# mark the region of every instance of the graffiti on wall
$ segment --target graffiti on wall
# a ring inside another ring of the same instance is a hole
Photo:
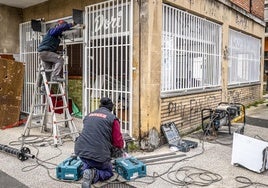
[[[194,1],[196,0],[188,0],[189,4],[194,4],[195,2]]]
[[[248,19],[246,17],[242,16],[241,15],[237,13],[236,15],[236,19],[235,20],[236,24],[242,28],[243,29],[247,29],[248,27]]]
[[[259,90],[254,87],[250,87],[246,88],[242,88],[234,90],[228,91],[228,102],[235,103],[243,103],[248,101],[249,102],[255,100],[256,96],[256,91],[258,91]]]
[[[212,1],[208,2],[210,1],[207,2],[206,0],[206,4],[205,2],[203,9],[205,13],[206,14],[212,17],[217,18],[218,18],[219,14],[219,4],[216,2]]]
[[[216,101],[216,96],[204,96],[203,98],[193,99],[195,98],[190,99],[187,103],[183,102],[169,102],[168,105],[168,112],[167,116],[180,116],[182,120],[181,126],[182,124],[182,126],[186,124],[186,123],[190,123],[191,125],[191,121],[194,119],[200,119],[202,109],[207,108],[213,108],[213,105]]]
[[[223,11],[221,11],[225,13],[223,14],[222,15],[222,21],[225,22],[229,21],[229,17],[230,17],[228,13],[230,10],[225,6],[223,6]]]

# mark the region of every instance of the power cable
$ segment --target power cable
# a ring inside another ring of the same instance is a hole
[[[207,170],[195,167],[187,166],[184,167],[182,167],[176,170],[171,171],[167,174],[168,178],[172,183],[173,184],[179,186],[195,185],[198,186],[206,186],[210,185],[215,182],[221,181],[223,177],[218,174],[211,172]],[[172,173],[174,178],[175,176],[175,179],[171,177],[171,175]]]
[[[28,145],[32,145],[39,146],[36,144],[40,144],[42,146],[48,144],[46,145],[51,145],[53,142],[53,140],[49,137],[37,135],[33,135],[29,136],[22,136],[18,138],[18,141],[13,141],[9,142],[9,145],[13,146],[18,145],[24,145],[24,144]]]
[[[260,187],[265,187],[267,188],[268,186],[268,184],[265,184],[257,182],[252,182],[249,178],[242,176],[239,176],[235,177],[235,180],[240,183],[244,184],[244,186],[240,186],[239,188],[243,188],[251,186]]]
[[[191,156],[178,160],[172,161],[148,163],[147,166],[152,165],[165,164],[172,163],[172,165],[164,172],[160,174],[154,171],[152,176],[148,175],[146,177],[152,178],[152,182],[146,182],[139,180],[135,179],[135,182],[145,183],[146,184],[150,184],[155,182],[156,178],[160,178],[165,181],[173,185],[180,186],[196,185],[203,186],[207,186],[211,184],[222,180],[222,176],[216,173],[203,169],[189,166],[181,167],[178,169],[172,170],[177,163],[178,165],[178,163],[200,155],[204,153],[205,149],[204,148],[204,140],[200,140],[202,144],[202,150],[201,152],[196,154],[196,155]],[[181,176],[180,172],[185,172],[185,177],[181,178],[177,175]],[[167,179],[162,176],[167,175]],[[175,178],[170,178],[172,174]],[[195,170],[194,172],[192,171]]]
[[[37,153],[35,158],[36,160],[36,164],[30,165],[23,168],[22,169],[23,172],[26,172],[34,169],[38,167],[39,166],[45,167],[47,169],[56,169],[54,168],[58,165],[47,161],[51,161],[50,160],[58,157],[63,154],[62,153],[62,152],[59,148],[55,148],[60,152],[58,154],[52,157],[45,160],[42,160],[38,158],[39,150],[36,146],[35,148],[37,149]],[[46,164],[54,166],[52,167],[48,167],[43,164]]]
[[[259,135],[255,135],[254,138],[257,138],[263,141],[268,142],[268,140],[266,140],[260,136]]]
[[[60,180],[54,177],[50,174],[50,170],[55,170],[58,165],[50,162],[49,161],[62,155],[62,151],[60,148],[56,147],[53,148],[55,148],[60,152],[54,156],[44,160],[42,160],[38,157],[39,153],[39,151],[38,147],[42,147],[51,146],[53,145],[53,139],[52,139],[49,137],[45,137],[37,135],[33,135],[25,137],[20,137],[19,136],[18,141],[12,141],[8,144],[12,146],[19,145],[28,145],[32,147],[36,150],[35,159],[36,164],[26,166],[21,169],[22,172],[27,172],[35,169],[38,167],[42,167],[46,169],[48,175],[52,180],[62,182],[69,183],[82,184],[78,182],[73,180]]]
[[[166,164],[171,163],[172,165],[164,172],[160,174],[157,172],[153,172],[153,175],[147,175],[146,177],[152,178],[152,182],[147,182],[139,181],[135,179],[135,182],[150,184],[154,182],[155,182],[156,178],[160,178],[165,181],[171,184],[176,186],[187,187],[190,185],[203,186],[208,186],[216,182],[218,182],[222,180],[222,176],[219,174],[210,171],[205,169],[189,166],[179,167],[181,168],[172,170],[176,164],[180,162],[185,161],[203,154],[205,150],[204,145],[206,133],[206,131],[208,131],[211,129],[206,129],[205,132],[202,137],[198,137],[202,145],[202,151],[192,156],[187,157],[179,160],[168,161],[164,162],[163,161],[159,162],[148,163],[147,166],[153,165]],[[223,143],[216,141],[215,142],[222,145],[229,145],[233,143]],[[163,175],[167,175],[167,179],[163,177],[165,176]],[[212,126],[212,120],[209,125]]]

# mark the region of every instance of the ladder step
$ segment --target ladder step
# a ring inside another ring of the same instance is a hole
[[[51,84],[62,84],[62,82],[53,81],[49,81],[46,83]]]
[[[44,69],[46,70],[42,69],[44,70],[40,70],[40,72],[53,72],[53,69]]]
[[[68,118],[70,119],[58,120],[53,123],[59,123],[71,121],[74,119],[72,118]]]
[[[42,96],[40,95],[46,95],[46,93],[44,92],[38,92],[37,90],[36,95]]]
[[[60,135],[57,135],[57,137],[63,137],[69,135],[80,133],[78,131],[76,132],[64,133]]]
[[[31,123],[35,125],[31,127],[27,127],[27,129],[30,129],[42,127],[43,126],[39,124],[41,123],[33,123],[33,122]]]
[[[47,76],[49,72],[53,72],[53,69],[45,69],[41,60],[38,70],[38,76],[35,85],[36,89],[34,93],[30,115],[30,119],[27,122],[24,129],[24,135],[29,134],[31,128],[42,127],[41,131],[48,129],[47,126],[48,124],[52,127],[51,130],[53,134],[54,145],[62,144],[62,137],[65,136],[70,135],[74,142],[79,133],[73,121],[73,117],[70,114],[68,108],[68,104],[66,100],[66,97],[64,84],[66,80],[62,78],[55,80],[48,80]],[[63,104],[59,106],[55,106],[53,103],[52,97],[59,97],[63,100]],[[45,91],[41,92],[41,88],[38,88],[38,80],[42,77],[42,81],[45,86]],[[55,112],[58,110],[63,110],[64,114],[64,118],[57,119]],[[53,86],[58,86],[59,92],[56,94],[51,94],[50,91],[51,87],[55,87]],[[46,113],[49,109],[52,114],[51,121],[46,121]],[[59,129],[63,128],[64,124],[66,129],[67,127],[67,131]],[[36,108],[40,106],[40,109]],[[35,98],[37,96],[40,98]],[[66,125],[68,121],[68,126]]]
[[[59,110],[67,108],[69,106],[62,106],[58,107],[54,107],[53,110],[56,111],[54,110]]]
[[[64,92],[63,94],[50,94],[51,97],[56,97],[65,96]]]
[[[43,107],[47,105],[46,103],[42,104],[35,104],[34,107]]]
[[[33,113],[32,118],[43,117],[45,115],[43,114],[34,114]]]

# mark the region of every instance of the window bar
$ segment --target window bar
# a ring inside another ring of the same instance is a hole
[[[207,34],[208,42],[207,40],[208,44],[208,60],[209,64],[208,69],[211,70],[213,69],[213,66],[211,56],[212,55],[211,48],[211,32],[210,34],[212,27],[211,29],[211,25],[212,24],[208,23],[208,30]],[[208,74],[208,85],[210,86],[212,82],[211,83],[212,77],[213,74],[211,72],[213,71],[208,71],[207,76]]]
[[[88,97],[90,101],[90,106],[87,108],[91,110],[89,111],[91,112],[93,111],[93,107],[95,98],[97,98],[97,94],[96,90],[97,89],[93,90],[94,85],[94,82],[97,83],[97,81],[95,73],[95,60],[96,62],[95,52],[93,47],[96,42],[96,38],[94,36],[95,32],[95,26],[93,18],[96,13],[96,11],[95,7],[90,7],[89,10],[88,15],[89,19],[88,26],[91,26],[92,28],[88,27],[89,30],[88,35],[89,35],[88,46],[89,57],[87,58],[92,58],[92,61],[89,60],[87,63],[89,71],[89,81],[90,85],[89,86],[90,90],[89,89],[87,93],[88,93]],[[91,89],[92,91],[93,97],[96,97],[94,98],[90,97],[90,91]],[[91,45],[90,43],[92,43],[92,47]],[[85,115],[87,115],[86,113]]]
[[[179,60],[180,58],[179,65],[179,89],[183,89],[183,77],[182,73],[183,69],[183,50],[182,52],[183,48],[182,50],[183,45],[182,34],[183,36],[183,31],[182,24],[179,24],[179,44],[180,44],[178,49],[179,51]],[[179,12],[179,19],[178,23],[182,23],[182,12]]]
[[[105,40],[104,38],[106,45],[105,44],[105,49],[107,48],[105,55],[106,59],[105,58],[105,62],[107,62],[107,69],[108,79],[111,75],[111,65],[113,61],[112,59],[111,61],[110,55],[111,57],[110,50],[111,45],[112,47],[111,40],[111,36],[112,38],[111,33],[113,33],[109,30],[112,28],[109,28],[105,31],[107,31],[107,37],[105,37]],[[112,17],[111,12],[110,10],[109,12],[109,8],[110,4],[107,4],[106,10],[107,8],[107,14],[105,14],[105,17],[111,18]],[[110,88],[110,84],[109,82],[109,87],[107,88]],[[113,102],[115,102],[114,100]]]
[[[186,58],[185,62],[186,66],[186,81],[187,79],[186,84],[187,82],[186,88],[188,89],[190,88],[190,84],[189,79],[190,81],[189,66],[189,52],[188,50],[189,46],[188,42],[189,38],[188,40],[189,36],[189,15],[187,14],[185,14],[185,23],[186,27],[184,28],[186,28],[185,37],[185,48]]]
[[[178,23],[178,11],[175,11],[175,20],[174,18],[175,32],[174,40],[175,44],[174,46],[175,54],[175,65],[174,72],[175,76],[174,85],[173,89],[175,90],[179,88],[178,87],[177,83],[179,79],[179,67],[178,69],[179,61],[179,52],[178,54],[179,43],[178,38],[179,40],[178,30],[179,32]]]
[[[192,87],[195,88],[196,86],[193,73],[193,57],[194,59],[193,52],[193,45],[194,47],[193,43],[194,39],[193,41],[193,31],[194,25],[193,27],[194,21],[194,17],[192,16],[190,16],[190,22],[189,26],[190,24],[189,31],[190,35],[189,36],[189,40],[190,48],[189,46],[190,54],[190,68],[191,66],[190,71],[191,69],[190,78],[191,76],[190,82],[192,83]]]
[[[90,46],[90,24],[90,12],[89,8],[86,8],[85,21],[87,28],[86,26],[84,34],[85,36],[85,40],[86,42],[84,50],[85,56],[85,60],[86,60],[83,66],[83,69],[85,77],[83,77],[83,87],[85,91],[85,96],[83,96],[83,105],[84,103],[87,107],[85,109],[84,104],[82,108],[83,110],[83,116],[84,116],[89,113],[90,109],[91,111],[90,106],[91,102],[89,98],[90,96],[88,87],[89,88],[92,86],[90,76],[91,76],[90,71],[90,65],[92,61],[91,59]]]
[[[111,62],[111,77],[114,77],[115,71],[116,56],[115,52],[117,51],[115,50],[116,46],[115,41],[116,43],[115,36],[115,31],[112,27],[111,30],[112,44],[111,43],[112,47],[112,58],[111,58],[113,62],[112,64]],[[115,14],[115,5],[114,1],[113,1],[111,6],[114,7],[111,12],[112,14],[111,16]],[[113,82],[111,86],[112,90],[114,89],[114,84]]]
[[[99,91],[100,91],[99,98],[106,96],[109,97],[109,95],[106,95],[105,91],[108,89],[109,89],[109,76],[105,71],[105,58],[103,41],[105,38],[104,30],[105,31],[104,27],[103,26],[99,31],[98,38],[99,39],[97,51],[98,51],[98,55],[99,63],[98,61],[99,73],[98,71],[100,80]],[[99,5],[99,15],[103,15],[105,19],[106,18],[105,16],[106,6],[104,6],[108,3],[104,3]],[[98,108],[98,105],[96,105],[96,108]]]
[[[121,103],[116,103],[121,105],[119,111],[122,123],[122,124],[126,122],[123,122],[123,115],[122,111],[123,101],[122,102],[123,95],[122,97],[123,91],[123,84],[122,86],[123,80],[123,55],[124,57],[123,48],[123,38],[124,24],[122,24],[122,26],[120,28],[120,52],[121,56],[119,62],[118,62],[120,66],[119,65],[120,69],[119,72],[120,72],[119,76],[118,74],[116,79],[119,83],[119,89],[116,93],[116,100]],[[120,9],[121,10],[123,14],[124,13],[123,9],[123,5],[124,3],[122,0],[121,4]],[[121,23],[124,23],[124,21],[125,20],[121,20]],[[126,16],[122,16],[122,19],[125,17]]]
[[[186,13],[182,12],[181,23],[182,34],[181,36],[182,44],[181,48],[182,56],[182,60],[181,64],[182,64],[181,68],[182,72],[181,71],[182,75],[181,73],[182,78],[181,76],[182,82],[182,89],[185,90],[185,64],[186,59],[185,58],[185,26],[186,28],[185,21],[185,14]]]
[[[167,42],[166,44],[167,38],[167,24],[168,24],[167,20],[167,16],[165,17],[166,23],[165,21],[166,25],[165,23],[164,34],[163,40],[164,46],[163,45],[164,50],[165,66],[162,68],[164,68],[163,71],[167,71],[165,70],[167,65],[166,66],[167,62],[166,63],[167,59]],[[164,77],[163,76],[164,80],[164,89],[167,90],[167,80],[168,82],[167,77],[166,75],[163,75]]]

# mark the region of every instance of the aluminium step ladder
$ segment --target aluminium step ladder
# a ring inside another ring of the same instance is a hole
[[[51,113],[51,125],[53,140],[55,146],[62,145],[62,138],[68,135],[72,137],[73,141],[78,137],[79,133],[73,121],[73,117],[70,114],[66,97],[65,91],[63,87],[63,82],[48,81],[47,76],[51,74],[52,70],[45,70],[42,61],[39,65],[38,73],[35,85],[34,93],[31,106],[30,113],[24,128],[23,137],[30,135],[30,129],[40,127],[42,132],[47,131],[47,122],[46,117],[49,109]],[[52,98],[56,99],[61,98],[62,100],[62,106],[56,106],[57,103],[53,104]],[[45,88],[45,93],[41,91],[39,86],[38,88],[38,82],[42,80],[43,85]],[[56,113],[57,110],[62,110],[63,112],[64,118],[59,118]],[[57,88],[58,92],[55,94],[51,94],[51,88]],[[64,128],[66,130],[60,130]]]

